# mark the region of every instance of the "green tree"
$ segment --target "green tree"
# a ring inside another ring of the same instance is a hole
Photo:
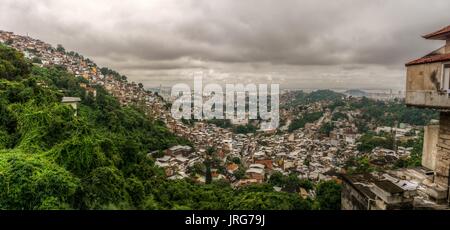
[[[56,49],[58,52],[65,53],[66,52],[64,47],[60,44],[58,44]]]
[[[333,132],[334,126],[331,122],[326,122],[328,123],[325,123],[320,127],[319,132],[327,136],[329,136],[331,132],[332,130]]]
[[[23,54],[18,52],[13,49],[0,44],[0,79],[15,80],[19,80],[27,76],[30,72],[30,63],[24,59]]]
[[[344,120],[348,119],[347,115],[341,112],[338,112],[334,113],[332,117],[332,121]]]
[[[327,182],[322,182],[317,185],[316,192],[316,199],[318,203],[320,211],[321,210],[340,210],[341,206],[341,185],[338,184],[334,181],[325,181]]]
[[[270,177],[268,181],[268,183],[272,185],[272,186],[276,186],[281,187],[283,186],[285,181],[284,180],[284,175],[280,172],[276,171],[278,172],[274,172]]]
[[[308,200],[304,200],[300,198],[297,194],[284,193],[270,192],[244,192],[236,195],[234,199],[229,203],[229,209],[234,210],[294,210],[311,210],[311,204]]]
[[[239,125],[234,128],[234,132],[240,134],[256,133],[257,129],[257,127],[251,124],[246,124],[248,125]]]
[[[211,161],[209,160],[205,160],[204,164],[205,164],[206,169],[205,174],[205,183],[207,184],[211,184],[212,180],[211,163]]]
[[[366,173],[372,172],[374,170],[370,164],[369,159],[367,156],[362,156],[358,157],[354,157],[349,159],[346,163],[345,168],[347,169],[347,173],[351,174]]]
[[[369,152],[373,150],[374,148],[379,147],[390,149],[394,149],[394,139],[392,134],[382,134],[378,136],[371,133],[366,133],[358,140],[360,143],[357,147],[359,151],[365,152]]]
[[[291,132],[300,128],[304,128],[307,123],[311,123],[316,121],[322,117],[323,116],[323,112],[313,112],[315,113],[311,113],[305,114],[302,118],[296,119],[294,119],[291,123],[288,128],[289,132]]]

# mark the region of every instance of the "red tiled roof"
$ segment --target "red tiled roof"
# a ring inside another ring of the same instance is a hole
[[[429,39],[444,39],[450,35],[450,25],[448,26],[443,28],[437,31],[423,36],[424,38]]]
[[[408,66],[420,64],[432,63],[437,62],[449,61],[450,59],[450,53],[446,54],[440,54],[428,56],[423,57],[413,61],[407,63],[404,65]]]
[[[227,167],[227,170],[232,171],[234,171],[238,169],[239,167],[237,164],[233,163],[231,165],[230,163]]]

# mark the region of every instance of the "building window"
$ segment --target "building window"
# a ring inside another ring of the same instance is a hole
[[[450,93],[450,63],[446,64],[443,64],[442,79],[442,84],[441,89],[445,92]]]

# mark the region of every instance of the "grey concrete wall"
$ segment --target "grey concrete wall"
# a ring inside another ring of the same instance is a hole
[[[367,198],[365,197],[361,194],[351,185],[346,182],[344,182],[341,194],[341,209],[344,210],[368,210],[369,208],[369,204]]]
[[[429,125],[424,127],[424,133],[423,151],[422,160],[422,166],[423,166],[434,171],[435,169],[436,160],[437,154],[437,149],[439,130],[439,125]]]
[[[442,67],[442,63],[437,62],[435,63],[431,63],[409,66],[407,68],[406,87],[406,91],[436,91],[440,89],[441,73]]]
[[[450,103],[449,96],[445,93],[440,92],[441,85],[442,63],[437,62],[435,63],[430,63],[418,65],[409,66],[407,67],[406,86],[406,94],[405,96],[406,104],[415,106],[450,109]]]
[[[450,97],[446,94],[441,93],[438,91],[423,91],[417,90],[419,91],[407,91],[405,100],[407,105],[409,105],[421,107],[425,107],[439,109],[444,109],[446,110],[450,109]]]

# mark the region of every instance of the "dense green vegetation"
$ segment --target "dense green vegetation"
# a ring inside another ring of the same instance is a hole
[[[341,185],[333,181],[326,181],[318,184],[316,190],[316,202],[318,209],[323,210],[339,210],[341,206]]]
[[[275,192],[270,184],[246,187],[238,190],[232,189],[228,182],[214,181],[204,186],[187,180],[172,181],[167,180],[162,169],[154,166],[154,160],[147,156],[148,152],[165,149],[176,144],[190,144],[170,133],[161,121],[148,119],[139,109],[131,107],[121,107],[116,99],[110,95],[102,88],[97,86],[97,97],[86,93],[78,84],[85,80],[76,78],[60,68],[41,68],[33,66],[24,59],[22,54],[0,45],[0,209],[192,209],[313,209],[311,201],[302,199],[297,193]],[[70,105],[61,104],[62,95],[82,98],[76,117]]]
[[[320,127],[319,131],[320,133],[326,135],[324,136],[329,136],[331,132],[332,130],[333,132],[334,127],[333,123],[329,122],[326,123],[325,123]]]
[[[385,148],[388,149],[393,149],[394,145],[394,141],[393,134],[387,133],[382,133],[379,135],[370,132],[365,134],[357,141],[361,143],[357,147],[359,151],[364,152],[371,152],[374,148],[379,147]]]
[[[294,106],[305,105],[316,102],[323,101],[329,101],[333,102],[337,101],[341,101],[344,96],[345,98],[345,95],[329,90],[318,90],[310,93],[306,93],[302,91],[299,91],[295,92],[295,95],[294,100],[290,101],[287,105],[290,106]]]
[[[0,46],[0,79],[12,80],[13,79],[20,79],[29,74],[30,69],[29,65],[23,57],[23,54],[17,52],[4,46]]]
[[[284,190],[290,192],[298,192],[300,188],[303,188],[307,190],[310,190],[314,188],[314,186],[312,182],[308,180],[300,180],[296,174],[291,174],[287,176],[286,176],[279,172],[276,172],[270,177],[269,182],[271,185],[280,187]]]
[[[216,125],[218,127],[226,129],[230,129],[235,133],[239,134],[243,134],[256,133],[258,129],[258,127],[253,124],[252,123],[252,119],[248,124],[244,125],[233,125],[230,120],[226,119],[212,119],[207,121],[208,123]]]
[[[58,68],[48,69],[31,66],[18,52],[1,46],[1,61],[7,68],[1,68],[0,91],[0,145],[3,149],[0,154],[0,175],[1,198],[0,209],[14,209],[107,208],[111,207],[140,208],[134,205],[142,202],[134,196],[134,189],[142,187],[147,180],[162,173],[153,166],[152,160],[146,157],[146,152],[167,148],[175,144],[187,142],[174,136],[159,121],[150,121],[139,111],[129,107],[123,109],[115,99],[100,88],[95,99],[78,86],[83,81]],[[83,97],[76,117],[71,107],[60,103],[62,95]]]
[[[207,120],[208,123],[216,125],[217,127],[224,128],[230,128],[234,125],[232,125],[230,120],[226,119],[217,119],[213,118],[215,119]]]
[[[300,128],[304,128],[307,123],[311,123],[316,121],[322,117],[324,113],[320,112],[315,112],[313,113],[308,113],[304,115],[300,118],[294,119],[289,126],[288,130],[291,132]]]
[[[269,182],[272,186],[276,186],[280,187],[285,191],[292,193],[297,193],[302,188],[308,191],[315,189],[316,193],[316,199],[314,200],[307,199],[310,203],[312,205],[312,209],[325,210],[339,210],[341,205],[341,185],[333,181],[328,181],[320,182],[315,185],[309,180],[301,179],[300,180],[296,174],[291,174],[286,176],[278,172],[277,172],[270,176]]]
[[[435,111],[410,107],[408,107],[402,102],[397,100],[388,102],[380,101],[376,101],[364,97],[359,100],[354,100],[349,104],[350,109],[360,109],[362,113],[362,117],[367,123],[371,122],[379,126],[389,126],[393,127],[400,123],[405,123],[413,125],[425,125],[432,119],[437,119],[439,114]]]
[[[252,133],[256,133],[257,129],[257,127],[249,123],[250,124],[244,125],[239,125],[233,128],[233,132],[239,134],[245,134]]]
[[[376,169],[370,165],[369,158],[368,156],[359,156],[357,157],[353,157],[348,160],[344,168],[346,169],[348,174],[368,173],[373,171]]]
[[[337,112],[333,113],[332,117],[332,121],[344,120],[348,119],[347,115],[341,112]]]

